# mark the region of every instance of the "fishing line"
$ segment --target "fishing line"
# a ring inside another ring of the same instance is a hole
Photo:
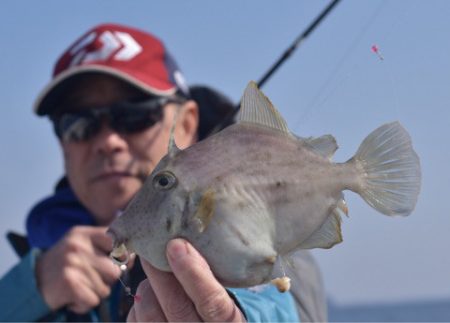
[[[110,257],[113,263],[119,267],[123,275],[125,275],[127,269],[127,265],[129,264],[131,259],[135,259],[134,253],[129,253],[124,244],[121,244],[113,249],[110,254]],[[130,287],[125,284],[123,280],[119,276],[119,280],[124,289],[125,293],[129,296],[133,297],[136,303],[140,301],[140,296],[132,293]]]
[[[394,72],[394,69],[387,65],[396,65],[392,63],[394,58],[390,57],[392,58],[388,60],[383,60],[384,70],[383,70],[387,77],[386,77],[390,86],[391,91],[394,98],[394,105],[395,117],[399,119],[401,107],[401,102],[400,98],[397,84],[402,84],[399,82],[397,82],[397,78]],[[380,43],[386,43],[391,38],[393,34],[392,30],[396,29],[402,23],[403,23],[406,18],[413,8],[417,6],[418,2],[417,1],[413,3],[409,2],[407,3],[411,5],[405,9],[401,15],[399,15],[399,19],[395,19],[388,29],[391,32],[385,36],[381,38]]]
[[[119,281],[123,287],[126,294],[134,299],[135,302],[140,302],[141,298],[141,296],[137,294],[133,294],[131,291],[131,287],[130,287],[124,283],[124,281],[119,276]],[[126,265],[121,265],[120,268],[124,275],[127,268]]]
[[[280,263],[279,261],[282,273],[283,276],[287,276],[285,270],[283,262],[283,258],[281,256],[280,259]]]
[[[307,106],[308,107],[299,117],[294,125],[293,129],[297,129],[299,125],[304,123],[311,117],[313,110],[320,110],[335,92],[344,85],[346,80],[359,69],[359,65],[355,64],[342,78],[336,80],[338,73],[344,64],[350,57],[355,56],[352,52],[361,42],[363,37],[378,17],[387,1],[382,1],[376,8],[359,34],[352,43],[346,50],[333,71]],[[387,74],[388,83],[392,91],[395,102],[394,107],[397,116],[399,115],[400,101],[396,84],[397,79],[394,74],[393,69],[387,67],[388,62],[392,63],[392,58],[390,58],[387,63],[385,59],[381,62],[387,70],[385,73]],[[387,29],[391,31],[401,23],[407,16],[413,7],[417,5],[417,1],[406,9]],[[386,43],[393,33],[392,32],[380,39],[380,43]],[[335,85],[324,95],[323,94],[333,81]]]
[[[411,5],[404,10],[402,14],[396,19],[395,20],[388,29],[392,31],[393,29],[398,27],[398,25],[404,21],[409,13],[410,13],[411,9],[415,7],[418,3],[417,1],[412,4],[411,3],[411,1],[406,2]],[[392,35],[392,33],[390,33],[386,36],[385,36],[381,39],[383,42],[387,42],[387,41]]]
[[[336,80],[339,71],[347,60],[354,55],[353,49],[361,43],[363,37],[379,15],[387,1],[382,1],[375,9],[368,21],[353,42],[347,49],[330,75],[323,84],[308,105],[306,110],[302,113],[294,124],[293,129],[295,130],[301,124],[306,122],[311,116],[313,110],[320,110],[337,90],[342,87],[347,79],[360,67],[356,64],[351,67],[348,72],[343,75],[340,79]],[[395,108],[398,116],[400,104],[400,100],[397,89],[396,82],[397,79],[391,69],[387,68],[388,79],[395,98]],[[404,10],[402,14],[398,16],[388,29],[390,31],[396,28],[405,20],[411,9],[415,7],[418,2],[416,1]],[[387,36],[381,38],[379,43],[386,43],[387,41],[393,34],[391,31]],[[322,95],[328,87],[328,93]],[[334,82],[335,85],[330,88],[330,84]],[[386,65],[386,61],[382,62]]]
[[[394,97],[395,102],[394,104],[394,108],[396,113],[396,117],[399,118],[400,114],[400,98],[398,92],[397,85],[396,87],[395,77],[393,72],[392,69],[387,68],[387,70],[388,78],[390,82],[390,86],[392,90]]]
[[[269,69],[262,77],[257,83],[258,87],[261,88],[281,65],[287,60],[300,45],[317,27],[323,20],[335,7],[341,0],[332,0],[328,5],[298,37],[294,41],[284,53],[280,57]],[[238,102],[234,109],[224,118],[222,122],[215,126],[207,135],[208,136],[218,132],[222,129],[234,119],[240,108],[240,102]]]
[[[386,2],[387,1],[382,1],[375,9],[369,18],[366,23],[352,42],[347,48],[330,75],[316,93],[302,114],[299,116],[294,124],[293,129],[295,129],[309,118],[314,110],[319,110],[327,102],[331,95],[335,93],[338,88],[342,87],[345,82],[349,77],[352,74],[356,71],[359,65],[356,64],[343,76],[339,82],[334,82],[335,86],[330,89],[326,95],[323,94],[336,78],[344,63],[350,59],[354,54],[354,49],[359,45],[369,29],[373,24],[380,13]]]
[[[400,99],[398,93],[397,87],[395,81],[395,77],[392,69],[387,65],[392,63],[392,58],[386,60],[382,59],[384,60],[377,62],[382,66],[378,68],[382,71],[383,76],[388,80],[381,83],[386,85],[387,90],[384,91],[384,96],[382,92],[383,97],[388,98],[390,93],[394,101],[392,105],[393,114],[395,119],[398,119],[400,116]]]
[[[134,296],[131,292],[131,288],[125,284],[121,278],[120,276],[119,279],[119,280],[124,289],[124,290],[127,294],[128,295],[132,296],[133,298]]]

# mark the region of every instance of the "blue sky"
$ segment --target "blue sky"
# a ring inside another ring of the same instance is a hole
[[[407,218],[390,218],[373,211],[356,193],[345,193],[350,211],[342,226],[344,242],[330,250],[313,251],[321,267],[329,297],[342,304],[450,297],[450,259],[448,251],[450,244],[449,167],[450,89],[450,1],[442,0],[343,0],[336,9],[279,70],[263,89],[287,120],[291,130],[300,136],[316,136],[329,133],[335,136],[340,146],[334,161],[342,162],[350,158],[366,135],[381,124],[398,119],[409,132],[421,160],[423,177],[421,194],[415,212]],[[116,22],[131,25],[151,32],[163,39],[178,62],[190,84],[208,84],[219,88],[237,102],[249,80],[257,80],[329,1],[255,1],[209,1],[205,0],[173,1],[40,1],[2,0],[0,4],[0,78],[3,116],[0,120],[0,180],[1,235],[12,229],[23,233],[25,216],[34,203],[51,192],[55,182],[62,174],[62,157],[48,121],[33,115],[31,109],[34,99],[49,80],[54,61],[73,41],[95,24],[103,22]],[[17,259],[5,241],[0,244],[0,273],[4,273]],[[383,62],[369,49],[376,43],[384,57]]]

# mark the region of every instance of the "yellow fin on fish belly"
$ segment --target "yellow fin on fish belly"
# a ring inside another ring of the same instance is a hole
[[[200,234],[206,229],[214,214],[215,208],[215,192],[211,189],[207,189],[202,195],[196,211],[193,218],[196,221],[198,221],[198,227]]]
[[[343,241],[342,237],[341,228],[341,217],[338,210],[334,209],[328,217],[324,224],[307,239],[300,244],[299,249],[304,249],[321,248],[328,249],[339,243]]]

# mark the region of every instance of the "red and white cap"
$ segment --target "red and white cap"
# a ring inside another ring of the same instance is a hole
[[[152,95],[165,96],[173,95],[178,92],[185,96],[189,96],[189,89],[176,63],[167,50],[162,42],[154,36],[146,32],[133,28],[116,24],[103,24],[93,28],[77,40],[58,60],[53,71],[53,79],[44,89],[38,97],[34,106],[34,111],[39,115],[45,115],[50,114],[58,108],[59,99],[63,93],[64,87],[74,76],[86,73],[102,73],[116,77]]]

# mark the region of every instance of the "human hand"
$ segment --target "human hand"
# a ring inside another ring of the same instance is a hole
[[[159,271],[144,260],[140,261],[148,278],[140,283],[136,293],[140,299],[135,302],[128,315],[127,321],[136,322],[187,321],[191,322],[206,321],[239,322],[245,321],[244,316],[221,284],[217,281],[204,258],[186,241],[182,239],[174,239],[167,244],[167,257],[173,273]]]
[[[106,233],[106,227],[77,226],[72,229],[56,244],[37,259],[36,268],[36,275],[38,287],[50,309],[55,310],[67,305],[70,310],[79,314],[85,313],[99,304],[101,300],[110,294],[110,286],[120,277],[121,272],[118,266],[114,265],[108,255],[112,248],[112,240]]]

